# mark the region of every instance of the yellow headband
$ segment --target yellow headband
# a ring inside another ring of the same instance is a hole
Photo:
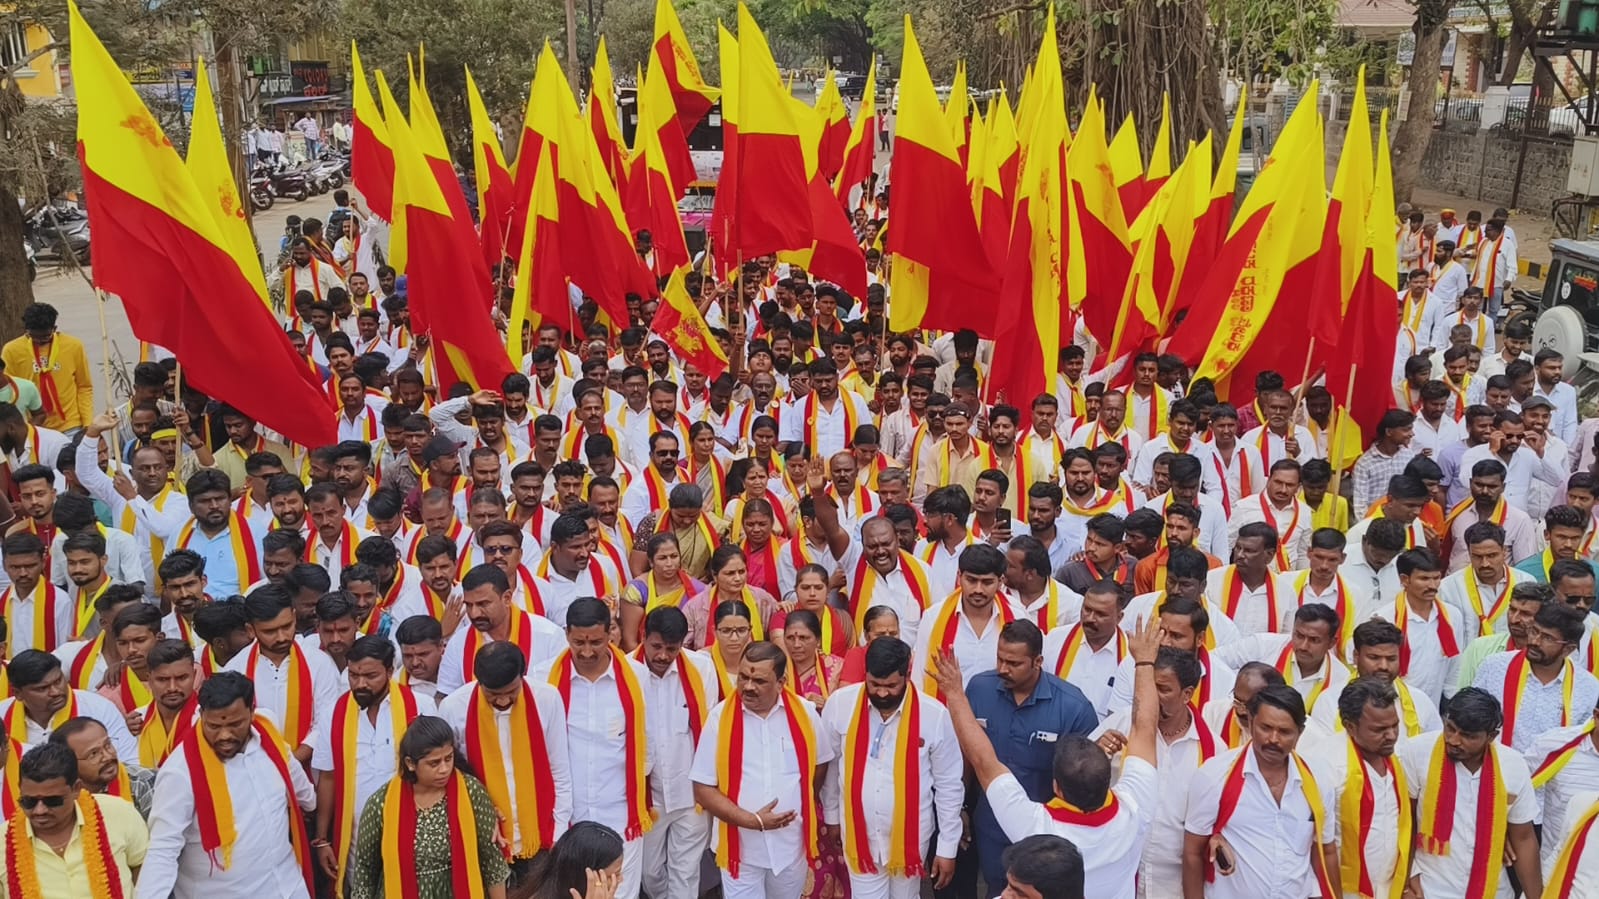
[[[174,428],[162,428],[151,433],[151,440],[170,439],[175,439],[179,436],[178,431]]]

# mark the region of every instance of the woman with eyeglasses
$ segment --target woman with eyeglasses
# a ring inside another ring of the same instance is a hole
[[[719,692],[718,699],[735,699],[736,680],[745,650],[752,642],[752,620],[747,607],[742,602],[728,601],[716,606],[713,614],[715,641],[704,650],[711,658],[717,677]]]
[[[413,721],[398,744],[398,775],[369,799],[359,819],[352,855],[350,899],[445,899],[472,894],[468,891],[480,885],[486,899],[505,899],[510,870],[497,841],[499,814],[483,783],[459,769],[452,728],[441,718],[424,715]],[[475,866],[467,860],[475,854]]]
[[[743,605],[751,622],[753,639],[766,640],[771,618],[779,609],[777,601],[764,589],[750,585],[748,581],[749,567],[744,551],[733,544],[723,544],[712,553],[708,565],[709,585],[681,607],[690,622],[686,646],[691,649],[702,649],[717,642],[710,613],[726,600]]]
[[[627,651],[634,650],[642,639],[644,618],[656,608],[663,606],[681,607],[686,599],[702,591],[705,585],[683,571],[679,544],[674,534],[667,532],[653,535],[646,545],[647,568],[644,573],[630,582],[622,591],[620,604],[622,647]]]

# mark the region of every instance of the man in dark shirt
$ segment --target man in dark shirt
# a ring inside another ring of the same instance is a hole
[[[1104,513],[1088,519],[1081,558],[1064,564],[1055,574],[1056,579],[1078,594],[1082,594],[1093,584],[1101,580],[1110,579],[1123,586],[1124,598],[1131,597],[1135,562],[1124,554],[1126,532],[1123,520],[1114,514]]]
[[[972,676],[965,691],[976,717],[983,725],[1000,761],[1010,769],[1033,801],[1048,802],[1053,796],[1053,762],[1058,741],[1068,735],[1088,735],[1098,727],[1098,714],[1078,688],[1043,670],[1043,635],[1033,622],[1020,618],[1007,624],[1000,632],[994,669]],[[1004,850],[1010,845],[980,789],[969,792],[971,843],[986,884],[1005,884]],[[962,897],[975,896],[975,869],[969,857],[959,860],[955,881],[947,895]]]

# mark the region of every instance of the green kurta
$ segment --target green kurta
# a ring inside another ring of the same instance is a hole
[[[453,897],[451,844],[448,803],[442,800],[418,812],[415,849],[416,871],[401,873],[416,880],[420,899],[449,899]],[[378,899],[384,897],[383,806],[387,790],[386,786],[370,798],[359,820],[351,862],[351,899]],[[508,879],[508,866],[495,841],[498,813],[486,789],[474,777],[465,777],[476,825],[479,862],[478,877],[484,885],[502,884]]]

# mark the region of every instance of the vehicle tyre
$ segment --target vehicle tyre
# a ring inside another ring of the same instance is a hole
[[[252,207],[257,211],[262,211],[270,209],[273,205],[274,199],[271,193],[264,191],[251,191],[251,197]]]

